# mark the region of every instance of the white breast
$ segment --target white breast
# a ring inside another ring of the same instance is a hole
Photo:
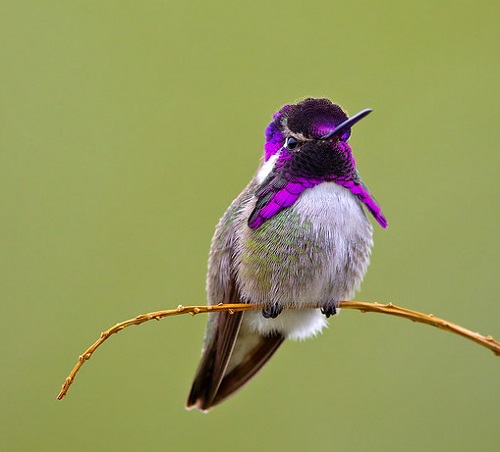
[[[317,262],[308,263],[316,269],[309,279],[298,280],[293,278],[294,268],[289,275],[286,268],[277,275],[277,283],[283,289],[272,296],[285,306],[293,306],[310,305],[311,302],[321,304],[332,300],[339,301],[349,299],[359,285],[367,269],[372,241],[372,228],[357,198],[347,189],[332,182],[325,182],[303,192],[292,208],[304,220],[311,223],[313,236],[309,238],[311,247],[322,250],[310,257]],[[301,339],[317,334],[326,324],[325,319],[317,309],[299,310],[284,311],[275,319],[264,319],[260,312],[245,313],[244,328],[262,334],[270,334],[275,330],[288,337]],[[272,297],[264,293],[261,299],[268,300]]]
[[[339,234],[339,239],[350,235],[349,231],[360,227],[365,230],[368,223],[369,224],[358,200],[348,189],[333,182],[325,182],[304,191],[294,205],[294,207],[304,219],[312,221],[315,226],[333,230]]]

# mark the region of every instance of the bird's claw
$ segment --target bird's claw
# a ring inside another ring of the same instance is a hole
[[[279,303],[275,303],[273,304],[268,305],[262,310],[262,314],[264,318],[276,318],[283,310],[283,306]]]
[[[321,308],[321,313],[327,317],[325,318],[328,318],[333,315],[335,315],[337,311],[334,303],[325,303]]]

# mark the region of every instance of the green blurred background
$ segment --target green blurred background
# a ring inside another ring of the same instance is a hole
[[[500,103],[498,2],[323,2],[226,2],[2,1],[0,8],[0,230],[1,345],[2,349],[0,443],[3,450],[482,450],[498,450],[498,421],[500,417],[499,363],[489,351],[461,338],[432,328],[385,316],[343,310],[321,337],[301,343],[287,343],[259,376],[241,392],[206,416],[183,408],[198,361],[206,317],[179,317],[130,329],[109,340],[81,370],[67,398],[57,403],[55,396],[78,355],[108,326],[141,313],[186,304],[203,304],[206,258],[214,226],[227,206],[252,177],[261,154],[264,128],[277,108],[306,96],[326,96],[343,105],[351,114],[369,106],[376,111],[356,129],[351,141],[361,173],[384,209],[391,226],[385,231],[375,225],[375,251],[359,300],[390,302],[437,315],[483,333],[500,337],[498,290],[499,152],[498,107]]]

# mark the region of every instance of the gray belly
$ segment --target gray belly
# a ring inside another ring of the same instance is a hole
[[[291,208],[284,209],[257,229],[251,229],[243,224],[236,257],[238,270],[237,277],[242,296],[245,301],[260,304],[279,303],[289,307],[298,307],[306,305],[320,306],[327,302],[350,299],[359,285],[367,269],[372,241],[372,228],[357,198],[345,188],[334,183],[326,182],[305,191]]]

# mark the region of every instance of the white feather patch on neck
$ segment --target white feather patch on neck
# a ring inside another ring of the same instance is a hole
[[[278,151],[265,162],[259,170],[257,174],[257,181],[259,184],[263,182],[272,170],[277,159],[280,153],[279,151]]]

